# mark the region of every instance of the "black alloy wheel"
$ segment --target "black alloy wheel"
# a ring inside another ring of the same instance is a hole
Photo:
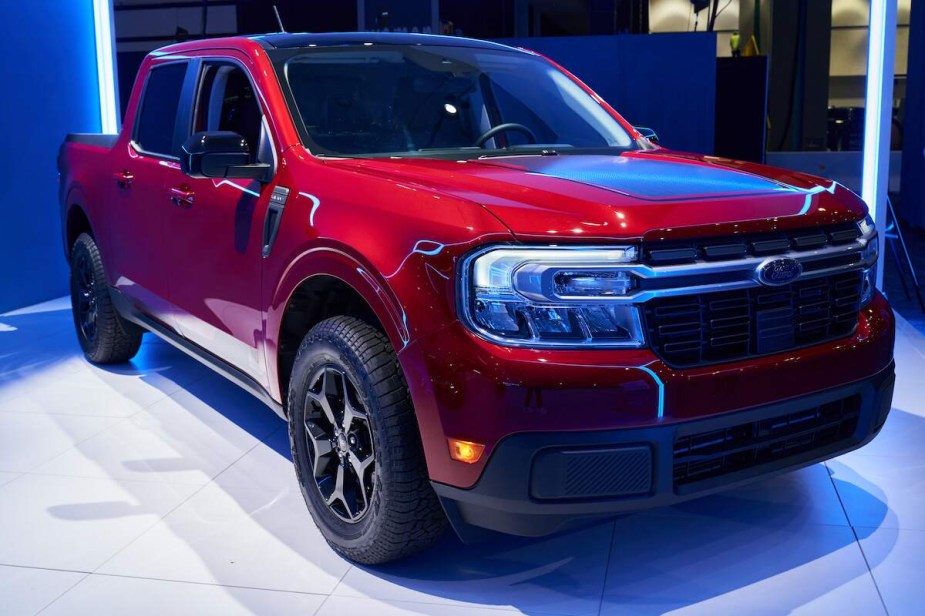
[[[358,400],[356,388],[343,371],[332,365],[325,365],[318,369],[310,380],[311,385],[306,394],[303,428],[306,453],[303,464],[311,468],[303,468],[303,477],[313,477],[320,493],[331,512],[346,523],[355,523],[361,520],[369,510],[375,483],[375,448],[368,414]]]
[[[91,345],[96,342],[97,330],[98,306],[95,290],[95,276],[94,269],[89,253],[82,251],[75,255],[71,280],[74,316],[80,335]]]
[[[121,316],[113,303],[99,248],[91,235],[83,232],[75,241],[70,252],[70,290],[73,319],[78,340],[87,359],[96,364],[110,364],[126,362],[136,355],[141,345],[143,330]]]
[[[432,545],[445,529],[448,522],[429,480],[418,426],[406,381],[394,349],[382,331],[355,317],[337,316],[320,321],[304,337],[295,358],[288,387],[287,406],[292,456],[302,495],[316,525],[331,547],[350,560],[369,565],[383,563],[413,554]]]

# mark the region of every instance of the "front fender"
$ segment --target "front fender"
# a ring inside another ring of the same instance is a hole
[[[336,278],[344,282],[359,294],[374,312],[394,348],[400,350],[409,343],[410,339],[406,313],[382,276],[361,257],[343,247],[328,245],[309,248],[295,257],[283,273],[271,294],[267,309],[266,324],[268,335],[266,345],[268,370],[270,379],[271,393],[276,399],[281,399],[282,393],[279,389],[278,356],[282,324],[286,309],[297,288],[304,282],[314,277],[325,276]]]

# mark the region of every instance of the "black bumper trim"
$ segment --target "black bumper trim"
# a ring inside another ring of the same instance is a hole
[[[455,530],[464,540],[477,539],[483,529],[523,536],[544,536],[594,519],[632,511],[670,505],[770,476],[798,469],[858,448],[874,438],[884,423],[891,404],[894,380],[894,366],[892,362],[886,368],[869,378],[843,386],[772,404],[704,419],[643,428],[588,432],[525,433],[509,436],[497,445],[478,483],[469,490],[435,482],[431,482]],[[785,458],[683,486],[679,491],[674,484],[674,443],[679,436],[705,432],[779,416],[853,396],[861,396],[857,428],[847,438]],[[553,500],[536,498],[535,463],[555,451],[591,449],[616,451],[641,446],[651,448],[651,489],[642,493],[612,497],[568,498]]]

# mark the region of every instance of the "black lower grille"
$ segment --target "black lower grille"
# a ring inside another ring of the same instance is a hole
[[[711,431],[679,437],[675,442],[673,474],[675,488],[682,486],[788,458],[851,438],[857,427],[861,404],[861,395],[854,395],[845,398],[800,411]]]
[[[858,320],[862,279],[860,270],[804,280],[780,287],[761,287],[741,290],[655,299],[645,303],[645,321],[650,344],[662,360],[675,367],[688,367],[730,361],[779,352],[841,338],[854,332]]]

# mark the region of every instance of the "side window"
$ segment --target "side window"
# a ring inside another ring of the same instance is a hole
[[[151,69],[147,79],[133,141],[144,151],[164,155],[177,155],[173,150],[175,123],[187,67],[187,63],[177,63]]]
[[[272,163],[272,154],[270,150],[270,142],[265,133],[263,126],[261,109],[250,81],[245,73],[240,67],[230,64],[206,64],[203,68],[194,122],[194,132],[203,131],[230,131],[240,134],[247,142],[251,152],[252,162],[265,162]]]

